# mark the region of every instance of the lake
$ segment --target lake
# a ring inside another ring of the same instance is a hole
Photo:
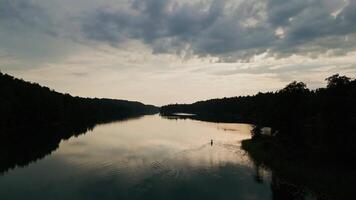
[[[280,190],[276,189],[276,178],[273,178],[270,171],[261,167],[257,168],[246,152],[241,149],[241,140],[250,138],[251,125],[247,124],[219,123],[206,122],[188,119],[164,118],[158,115],[148,115],[134,119],[98,125],[83,134],[61,141],[58,147],[46,156],[21,167],[16,167],[4,172],[0,177],[0,191],[1,199],[64,199],[68,200],[93,199],[114,200],[121,199],[178,199],[182,200],[191,199],[276,199]],[[313,199],[313,195],[304,192],[303,197]],[[286,194],[290,191],[282,191]]]

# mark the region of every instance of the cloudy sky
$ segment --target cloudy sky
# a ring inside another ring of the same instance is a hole
[[[274,91],[294,80],[305,81],[310,88],[325,86],[325,78],[336,73],[356,77],[356,0],[99,0],[0,0],[0,68],[3,72],[48,86],[58,91],[80,96],[116,98],[134,100],[157,105],[179,102],[189,103],[198,100],[219,97],[253,94],[259,91]]]

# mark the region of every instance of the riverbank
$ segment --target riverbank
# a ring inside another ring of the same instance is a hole
[[[295,157],[295,155],[287,151],[283,150],[282,146],[277,143],[272,137],[263,137],[255,140],[250,139],[242,141],[242,149],[246,151],[256,166],[263,167],[271,170],[274,177],[278,177],[278,180],[284,180],[281,182],[286,182],[292,185],[296,185],[305,190],[312,191],[318,199],[349,199],[350,196],[354,196],[354,187],[356,184],[356,171],[348,166],[342,165],[338,166],[334,164],[334,161],[330,160],[327,162],[323,159],[309,159],[314,156],[303,156]]]

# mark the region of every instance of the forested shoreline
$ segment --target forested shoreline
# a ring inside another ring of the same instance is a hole
[[[12,168],[25,166],[48,155],[59,147],[60,142],[73,136],[77,136],[91,130],[98,124],[113,122],[113,121],[130,119],[147,114],[158,113],[158,108],[151,105],[146,105],[139,102],[135,102],[123,100],[88,98],[74,97],[68,94],[59,93],[48,88],[35,83],[30,83],[0,72],[0,175]]]
[[[356,80],[337,74],[326,78],[327,84],[326,88],[320,88],[315,90],[311,90],[302,82],[293,82],[289,84],[284,88],[275,92],[258,93],[252,96],[243,96],[219,99],[213,99],[205,101],[201,101],[191,104],[174,104],[163,106],[160,111],[161,115],[170,115],[176,113],[192,113],[202,118],[213,119],[230,119],[229,122],[246,122],[255,124],[257,128],[253,132],[252,138],[257,140],[261,137],[260,128],[266,126],[272,128],[273,142],[279,145],[281,149],[292,157],[311,155],[317,154],[321,157],[338,159],[348,161],[356,158],[356,145],[354,145],[356,138],[355,130],[356,118]]]
[[[90,98],[74,97],[69,94],[63,94],[42,86],[36,83],[32,83],[21,80],[0,72],[0,125],[1,129],[23,126],[37,126],[42,124],[47,126],[53,124],[79,122],[92,123],[108,121],[158,112],[158,108],[152,105],[148,105],[138,102],[123,100],[108,99]]]

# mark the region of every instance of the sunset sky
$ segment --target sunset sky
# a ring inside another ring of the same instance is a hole
[[[45,85],[58,91],[86,97],[100,97],[135,100],[150,104],[161,105],[171,103],[189,103],[204,99],[253,94],[259,91],[274,91],[283,87],[293,80],[303,81],[311,88],[325,86],[325,78],[336,73],[356,78],[356,0],[350,0],[116,0],[0,0],[0,70],[20,78]]]

